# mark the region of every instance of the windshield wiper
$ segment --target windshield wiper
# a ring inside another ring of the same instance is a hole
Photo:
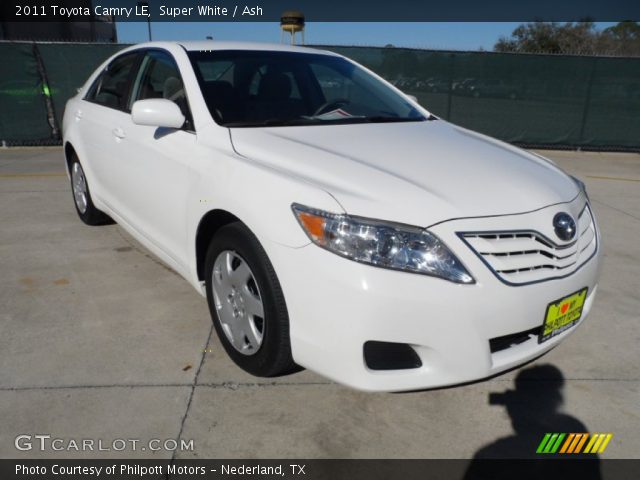
[[[305,118],[281,119],[274,118],[256,122],[251,122],[245,121],[224,123],[224,126],[230,128],[272,127],[287,126],[322,125],[350,124],[365,123],[381,123],[404,122],[412,122],[425,121],[426,117],[407,117],[381,116],[368,117],[362,116],[354,116],[330,119],[325,119],[310,117]]]
[[[303,118],[287,119],[279,119],[274,118],[261,121],[249,121],[229,122],[224,124],[225,127],[233,128],[236,127],[255,127],[278,126],[284,126],[305,125],[311,123],[316,123],[312,120]]]
[[[381,123],[402,122],[412,122],[425,121],[425,117],[407,117],[385,116],[371,116],[369,117],[364,117],[363,120],[369,123]]]
[[[228,128],[257,127],[286,126],[318,125],[331,124],[350,123],[354,120],[364,121],[364,117],[344,117],[346,118],[334,119],[327,119],[329,120],[314,118],[275,119],[270,119],[257,122],[230,122],[223,125]]]

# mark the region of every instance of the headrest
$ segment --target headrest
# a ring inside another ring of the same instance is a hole
[[[292,87],[290,78],[283,73],[277,72],[268,73],[261,78],[258,90],[258,98],[262,100],[284,100],[289,98],[291,93]]]

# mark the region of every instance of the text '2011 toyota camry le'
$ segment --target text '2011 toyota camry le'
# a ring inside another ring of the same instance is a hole
[[[275,376],[303,366],[336,381],[362,390],[401,391],[456,384],[488,377],[539,357],[570,335],[588,314],[596,293],[600,259],[600,236],[584,185],[546,159],[438,119],[406,95],[370,71],[337,54],[307,48],[256,44],[203,42],[170,43],[158,42],[128,47],[107,60],[67,104],[64,117],[64,150],[77,213],[90,226],[114,220],[206,296],[216,331],[229,356],[240,367],[257,376]]]

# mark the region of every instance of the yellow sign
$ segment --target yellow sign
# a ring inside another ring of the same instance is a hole
[[[586,287],[571,295],[549,304],[546,311],[545,320],[539,342],[541,343],[561,333],[571,327],[580,319],[588,290]]]

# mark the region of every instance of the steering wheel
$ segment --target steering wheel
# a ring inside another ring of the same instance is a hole
[[[324,103],[314,112],[313,116],[317,116],[322,114],[331,110],[350,103],[350,100],[343,98],[338,98],[340,99],[331,100]]]

